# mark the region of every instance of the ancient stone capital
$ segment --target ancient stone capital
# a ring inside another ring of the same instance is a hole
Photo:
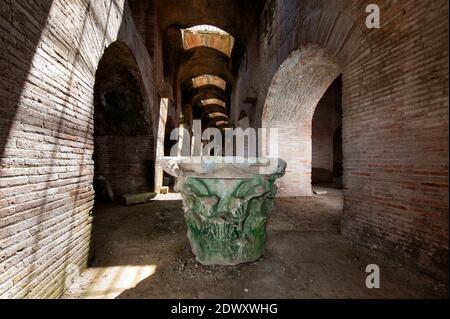
[[[188,235],[193,252],[200,263],[207,265],[235,265],[240,263],[254,261],[260,258],[265,246],[266,238],[265,224],[272,209],[273,199],[278,191],[274,181],[283,176],[286,168],[286,163],[282,160],[277,160],[278,164],[271,174],[257,174],[254,167],[237,168],[234,164],[224,164],[221,158],[215,167],[210,161],[209,171],[202,174],[201,164],[184,165],[171,161],[166,162],[165,168],[168,173],[177,176],[176,190],[182,194],[185,217],[188,225]],[[223,171],[228,173],[233,172],[228,178],[223,175]],[[241,169],[241,175],[237,175],[237,169]]]

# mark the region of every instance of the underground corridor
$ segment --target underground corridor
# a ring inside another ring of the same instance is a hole
[[[262,0],[106,0],[92,1],[46,0],[2,3],[0,37],[2,75],[0,115],[0,299],[10,299],[448,299],[448,4],[447,0],[401,1],[379,0],[375,6],[382,13],[379,27],[370,1]]]
[[[127,207],[116,205],[105,205],[98,211],[93,223],[96,251],[95,258],[88,269],[72,284],[62,297],[68,299],[91,298],[170,298],[183,299],[212,298],[217,299],[318,298],[443,298],[447,292],[445,285],[418,273],[395,259],[379,252],[373,247],[365,247],[340,237],[340,220],[342,216],[342,192],[332,188],[318,188],[327,194],[308,198],[290,198],[275,201],[274,213],[269,220],[267,227],[268,245],[262,258],[255,262],[236,266],[204,266],[196,261],[186,237],[187,228],[183,217],[181,197],[177,194],[162,195],[151,203]],[[383,270],[381,289],[368,290],[364,284],[366,277],[365,267],[374,262]]]

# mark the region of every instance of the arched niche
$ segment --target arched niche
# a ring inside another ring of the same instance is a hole
[[[292,52],[280,66],[272,79],[265,102],[262,119],[262,128],[276,129],[278,133],[278,156],[287,161],[288,166],[285,177],[279,180],[279,196],[309,196],[313,195],[311,184],[312,134],[312,120],[314,112],[318,103],[328,88],[341,72],[340,66],[335,58],[324,49],[316,45],[309,45]],[[270,148],[269,139],[266,139],[263,147],[267,155]]]
[[[98,65],[94,89],[94,156],[95,180],[106,180],[110,185],[115,195],[149,191],[153,189],[154,152],[154,140],[151,116],[147,112],[145,92],[138,66],[130,48],[122,42],[113,42],[105,51]],[[96,195],[101,196],[102,191],[97,184]]]

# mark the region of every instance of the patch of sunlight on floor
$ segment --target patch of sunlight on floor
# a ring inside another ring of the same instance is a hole
[[[178,193],[169,193],[167,194],[157,194],[157,196],[152,200],[156,200],[163,201],[168,200],[173,201],[178,200],[182,200],[182,198],[180,194]]]
[[[78,278],[75,281],[67,290],[63,298],[68,299],[112,299],[117,297],[124,291],[135,287],[138,283],[154,274],[156,271],[157,265],[143,265],[141,266],[117,266],[107,267],[89,268]]]

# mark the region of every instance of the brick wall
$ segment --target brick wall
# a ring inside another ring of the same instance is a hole
[[[233,114],[239,114],[241,104],[251,87],[257,87],[258,97],[254,108],[260,125],[266,105],[278,105],[280,113],[292,104],[284,88],[299,88],[299,84],[282,80],[276,76],[286,69],[278,67],[293,53],[312,44],[320,46],[336,59],[343,78],[343,135],[345,203],[342,233],[357,242],[383,250],[408,261],[427,273],[444,280],[448,277],[448,0],[362,1],[305,1],[269,0],[260,18],[258,27],[251,38],[247,52],[253,53],[246,57],[247,67],[240,70],[236,95],[233,100]],[[382,29],[367,29],[365,25],[366,15],[365,8],[368,3],[378,3],[381,8]],[[295,174],[300,162],[311,151],[309,147],[284,154]],[[298,187],[297,178],[290,179],[289,171],[284,179],[285,187]]]
[[[386,250],[392,254],[407,258],[425,272],[448,281],[448,155],[448,1],[406,1],[402,2],[388,2],[382,7],[385,13],[383,25],[379,32],[367,33],[373,50],[363,63],[351,63],[344,74],[344,121],[343,128],[345,203],[342,231],[344,235],[355,240]]]
[[[123,0],[105,0],[93,1],[75,0],[35,1],[7,1],[2,2],[0,13],[0,62],[2,70],[0,92],[0,278],[0,296],[8,298],[16,297],[58,297],[63,290],[65,280],[77,266],[82,270],[86,265],[91,227],[90,218],[94,196],[92,184],[94,171],[93,154],[93,96],[96,69],[104,49],[117,40],[127,45],[136,59],[143,81],[147,112],[154,115],[154,81],[152,75],[152,62],[135,28],[128,9]]]
[[[154,163],[155,159],[153,150],[154,148],[152,136],[95,136],[95,150],[94,154],[95,168],[95,176],[100,175],[106,178],[110,183],[115,195],[126,194],[140,192],[147,192],[153,189],[154,167]]]

